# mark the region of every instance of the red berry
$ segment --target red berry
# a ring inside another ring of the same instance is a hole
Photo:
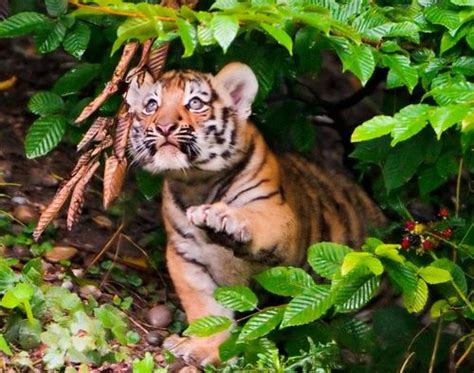
[[[449,210],[446,208],[443,207],[439,209],[438,216],[442,218],[447,218],[449,215]]]
[[[449,239],[452,236],[453,232],[451,228],[445,228],[441,233],[441,235],[445,238]]]
[[[425,250],[429,250],[433,249],[434,245],[432,241],[428,239],[424,240],[422,244],[422,248]]]
[[[416,222],[414,221],[409,221],[405,222],[405,229],[410,232],[414,230],[416,226]]]
[[[407,237],[403,237],[401,241],[401,247],[404,249],[409,249],[411,245],[410,239]]]

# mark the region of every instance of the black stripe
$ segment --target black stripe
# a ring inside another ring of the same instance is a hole
[[[259,182],[245,189],[240,191],[233,197],[229,200],[228,201],[227,203],[230,204],[233,202],[240,196],[244,193],[245,193],[256,188],[262,184],[271,180],[268,179],[266,178],[259,181]]]
[[[246,205],[259,200],[264,200],[269,199],[275,196],[280,194],[279,190],[272,192],[265,195],[263,195],[256,197],[245,203],[245,205]]]
[[[196,242],[196,238],[193,234],[188,232],[184,232],[180,227],[179,228],[171,218],[170,220],[170,224],[172,228],[177,234],[183,238],[188,239],[189,239]]]
[[[219,284],[215,278],[213,277],[208,268],[206,265],[200,262],[193,258],[190,258],[186,257],[186,253],[182,252],[181,252],[176,248],[174,248],[177,255],[178,255],[185,261],[191,264],[193,264],[199,267],[209,276],[216,286],[220,285]]]
[[[222,198],[232,185],[232,183],[237,176],[245,169],[253,155],[255,150],[255,143],[252,139],[248,150],[244,158],[238,163],[236,165],[227,176],[223,179],[221,179],[221,185],[217,191],[213,200],[215,202],[221,200]]]

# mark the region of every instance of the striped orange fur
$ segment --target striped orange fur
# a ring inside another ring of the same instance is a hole
[[[177,293],[180,298],[189,321],[209,315],[221,315],[232,317],[232,313],[214,300],[213,293],[217,287],[227,285],[247,285],[254,274],[270,266],[279,265],[302,266],[305,262],[307,247],[312,243],[323,241],[346,243],[354,247],[360,246],[370,225],[381,225],[384,220],[383,215],[362,189],[344,173],[321,162],[313,162],[295,154],[278,155],[270,149],[257,129],[248,119],[258,87],[255,76],[248,66],[238,63],[228,65],[215,76],[193,71],[170,71],[155,83],[149,76],[142,82],[133,81],[126,98],[134,118],[131,134],[130,152],[135,161],[149,171],[165,175],[162,209],[168,239],[167,248],[167,264]],[[218,346],[227,336],[226,332],[210,338],[194,338],[186,339],[174,336],[166,341],[165,346],[184,359],[200,364],[218,361]]]

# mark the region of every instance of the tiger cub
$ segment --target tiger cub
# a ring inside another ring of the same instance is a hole
[[[215,301],[212,295],[217,287],[228,285],[247,285],[254,274],[270,266],[281,265],[303,266],[306,256],[306,249],[312,242],[331,241],[348,244],[353,247],[360,246],[369,225],[380,225],[384,219],[382,214],[360,187],[342,173],[324,165],[312,163],[295,154],[277,155],[269,149],[259,131],[248,119],[258,88],[257,78],[249,67],[240,63],[230,63],[215,76],[195,71],[169,71],[155,82],[147,75],[144,79],[132,81],[126,99],[134,118],[130,136],[130,151],[135,161],[149,171],[165,175],[162,199],[162,211],[168,239],[166,253],[168,269],[189,322],[208,315],[233,316],[232,312]],[[228,337],[227,332],[207,338],[181,338],[173,335],[165,341],[165,347],[189,362],[201,365],[218,362],[218,346]]]

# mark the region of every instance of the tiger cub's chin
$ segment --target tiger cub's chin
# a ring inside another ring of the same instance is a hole
[[[148,74],[143,81],[133,80],[125,98],[134,117],[130,145],[130,152],[135,161],[149,171],[165,175],[162,203],[162,212],[168,240],[166,253],[168,268],[176,290],[189,321],[210,315],[233,317],[232,312],[214,301],[213,294],[216,287],[230,285],[248,285],[253,274],[273,265],[303,265],[306,258],[306,249],[311,243],[325,241],[345,243],[354,247],[360,246],[369,227],[384,224],[383,215],[361,188],[343,173],[330,167],[331,162],[310,162],[295,154],[276,155],[270,150],[254,125],[248,121],[252,104],[258,89],[257,79],[249,67],[240,63],[233,63],[224,67],[216,76],[188,70],[168,72],[155,82]],[[227,337],[226,332],[209,338],[182,338],[175,336],[165,342],[166,347],[189,362],[197,364],[218,362],[218,347]]]

